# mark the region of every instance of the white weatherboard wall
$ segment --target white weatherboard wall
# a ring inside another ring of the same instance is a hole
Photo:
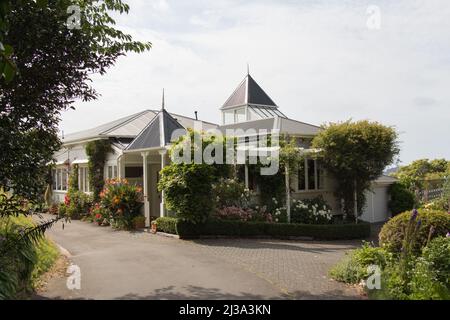
[[[365,221],[373,223],[387,221],[391,216],[388,206],[389,197],[388,192],[389,185],[374,185],[372,191],[368,191],[366,194],[366,200],[367,198],[366,206],[363,213],[360,218]]]

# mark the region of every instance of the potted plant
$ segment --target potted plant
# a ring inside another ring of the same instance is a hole
[[[141,215],[139,215],[133,218],[133,225],[135,229],[143,229],[145,226],[145,217]]]
[[[151,232],[155,234],[156,234],[157,230],[157,223],[154,219],[151,223]]]

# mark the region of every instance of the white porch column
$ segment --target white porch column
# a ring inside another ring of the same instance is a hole
[[[249,176],[248,165],[246,162],[245,167],[245,186],[248,190],[249,188]]]
[[[151,224],[150,217],[150,207],[148,199],[148,175],[147,164],[148,152],[142,152],[141,154],[143,158],[143,189],[144,205],[145,225],[146,227],[150,227],[150,222]]]
[[[120,156],[119,157],[117,163],[118,172],[118,176],[120,179],[124,179],[125,177],[125,163],[124,159],[125,155],[123,154]]]
[[[165,216],[165,200],[164,191],[161,191],[161,195],[160,212],[160,216],[163,217]],[[165,149],[161,150],[160,149],[159,153],[161,156],[161,170],[165,167],[166,163],[166,156],[167,150]]]

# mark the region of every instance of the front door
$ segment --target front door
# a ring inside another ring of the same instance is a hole
[[[161,166],[160,164],[150,164],[150,176],[149,195],[151,214],[150,212],[151,216],[152,219],[160,216],[160,210],[161,194],[158,190],[157,188],[157,184],[159,180],[159,173]]]

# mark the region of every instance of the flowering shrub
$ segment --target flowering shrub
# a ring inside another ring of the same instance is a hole
[[[139,214],[139,210],[142,204],[142,189],[138,186],[130,185],[126,179],[112,179],[106,181],[104,188],[100,194],[101,205],[110,211],[111,217],[118,226],[129,229],[133,227],[133,218]]]
[[[291,207],[291,223],[314,224],[331,224],[333,217],[331,211],[331,209],[321,197],[311,199],[299,200],[293,199]],[[277,208],[274,213],[275,222],[287,222],[287,210],[285,206]]]
[[[318,224],[328,224],[332,222],[332,216],[331,209],[324,201],[321,197],[313,199],[297,200],[293,199],[293,205],[291,213],[291,219],[293,223]]]
[[[100,203],[96,203],[91,207],[90,212],[92,221],[93,221],[99,224],[99,225],[103,224],[107,224],[109,223],[110,215],[109,211],[107,209],[103,208],[101,204]]]
[[[254,212],[252,209],[246,208],[245,209],[240,207],[234,206],[231,206],[227,207],[223,207],[219,209],[216,210],[215,216],[220,219],[225,220],[233,220],[248,221],[252,220],[253,214],[254,216]]]
[[[64,214],[64,216],[69,218],[76,219],[83,215],[87,215],[87,214],[92,202],[92,200],[90,196],[81,191],[72,190],[68,192],[65,196],[64,200],[64,204],[66,207]],[[62,215],[61,213],[60,211],[60,215]]]
[[[213,185],[213,190],[216,202],[216,208],[231,207],[237,207],[248,208],[250,201],[250,193],[243,183],[235,179],[223,179],[223,178]]]

